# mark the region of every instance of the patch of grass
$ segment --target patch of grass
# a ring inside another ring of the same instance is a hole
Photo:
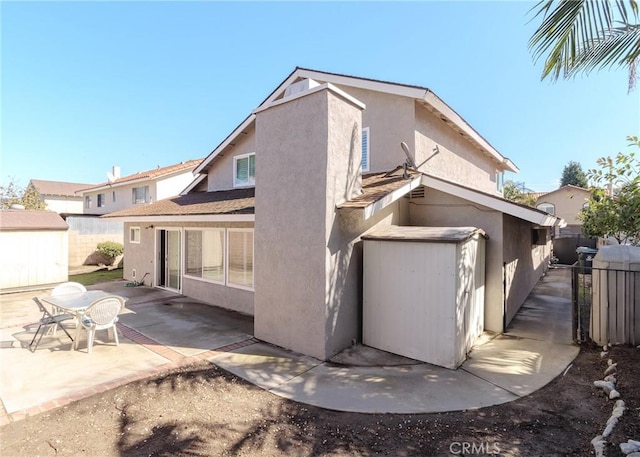
[[[69,281],[77,282],[86,286],[93,285],[98,283],[121,279],[123,279],[123,268],[110,270],[104,269],[93,272],[74,275],[69,276]]]

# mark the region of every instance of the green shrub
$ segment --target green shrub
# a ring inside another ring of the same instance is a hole
[[[124,246],[120,243],[115,242],[111,241],[107,241],[98,243],[97,247],[97,251],[101,254],[105,256],[113,259],[120,255],[122,255],[124,251]]]

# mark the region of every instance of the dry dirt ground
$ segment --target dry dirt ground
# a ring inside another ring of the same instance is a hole
[[[278,456],[371,456],[378,455],[401,456],[480,455],[527,456],[594,456],[590,440],[603,431],[614,405],[593,385],[593,380],[602,379],[607,363],[596,347],[585,347],[569,370],[542,389],[525,398],[504,405],[475,410],[448,413],[411,415],[342,413],[296,403],[274,396],[218,368],[206,363],[180,369],[165,375],[133,383],[77,402],[59,409],[4,426],[0,430],[1,456]],[[614,347],[609,356],[619,363],[618,388],[628,408],[610,439],[611,444],[606,450],[607,457],[621,455],[618,443],[640,437],[640,348]]]

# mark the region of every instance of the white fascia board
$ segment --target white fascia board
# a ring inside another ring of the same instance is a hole
[[[105,219],[123,222],[126,223],[145,222],[164,223],[187,222],[255,222],[255,214],[206,214],[204,215],[185,215],[173,216],[169,215],[165,216],[134,216],[106,217]]]
[[[422,184],[420,175],[410,181],[405,185],[373,203],[362,209],[364,220],[366,220],[370,218],[378,212],[401,198],[408,193]]]
[[[255,118],[255,114],[252,114],[243,122],[219,145],[210,153],[208,157],[203,160],[193,171],[194,175],[202,173],[205,168],[230,144],[238,137],[238,135],[254,122]]]
[[[294,81],[296,78],[308,78],[323,81],[334,84],[341,85],[397,95],[413,98],[424,98],[427,92],[425,88],[411,87],[398,84],[357,78],[348,76],[328,74],[311,70],[304,70],[300,69],[292,75]],[[275,98],[281,94],[281,90],[279,90],[271,96]],[[285,86],[280,88],[283,89],[287,87]]]
[[[207,174],[200,174],[178,195],[182,196],[187,194],[204,180],[207,176]]]
[[[515,164],[501,154],[490,144],[474,129],[457,113],[435,94],[428,90],[423,98],[424,101],[446,117],[457,126],[468,136],[484,149],[497,161],[502,164],[506,171],[517,173],[519,170]]]
[[[254,115],[267,109],[287,103],[323,90],[329,90],[362,110],[366,109],[366,105],[337,87],[328,83],[320,85],[303,92],[281,99],[279,99],[267,104],[266,103],[257,108],[253,112]]]
[[[512,216],[541,226],[550,227],[557,225],[559,221],[556,217],[540,211],[523,207],[500,198],[480,193],[427,175],[423,175],[421,182],[424,186],[458,197]]]

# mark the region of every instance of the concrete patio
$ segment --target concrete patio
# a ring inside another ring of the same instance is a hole
[[[90,356],[86,349],[86,339],[81,339],[78,351],[71,351],[71,341],[60,331],[54,336],[46,336],[33,354],[27,347],[35,331],[40,315],[31,297],[48,295],[49,291],[29,292],[0,295],[0,360],[2,367],[0,378],[0,397],[3,406],[2,423],[42,412],[120,385],[198,361],[207,360],[275,394],[301,402],[336,410],[367,412],[423,413],[477,408],[511,401],[541,388],[565,370],[578,353],[578,347],[571,343],[570,287],[567,271],[553,270],[539,283],[505,334],[485,336],[472,351],[467,361],[457,370],[449,370],[362,346],[351,347],[327,363],[253,339],[253,321],[251,317],[204,304],[170,292],[144,287],[126,287],[124,280],[103,283],[91,288],[105,290],[127,297],[127,306],[121,315],[118,327],[121,337],[117,348],[100,333]]]

